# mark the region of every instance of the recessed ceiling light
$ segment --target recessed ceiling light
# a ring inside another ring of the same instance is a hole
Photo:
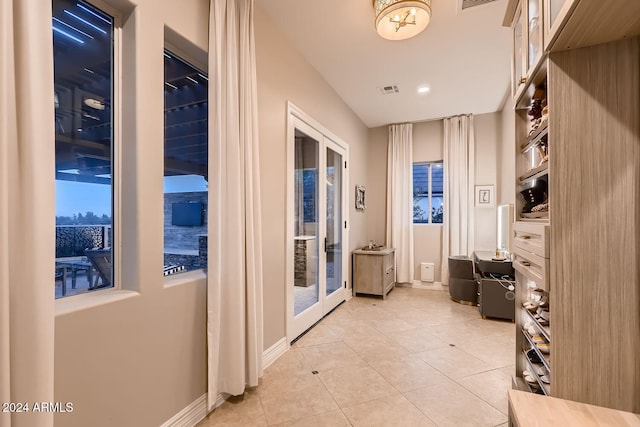
[[[98,110],[105,110],[105,106],[104,102],[101,101],[93,98],[86,98],[84,101],[85,105],[86,105],[91,108]]]
[[[431,89],[427,86],[421,86],[423,87],[419,87],[417,91],[419,92],[417,93],[423,94],[428,93],[430,90]]]

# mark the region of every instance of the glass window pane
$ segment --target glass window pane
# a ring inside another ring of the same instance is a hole
[[[56,247],[55,298],[62,297],[113,286],[112,249],[113,224],[112,220],[113,166],[113,18],[87,3],[75,0],[52,0],[52,19],[54,66],[55,149],[56,191]]]
[[[443,197],[432,196],[432,206],[431,219],[431,223],[443,223]]]
[[[164,85],[165,113],[164,136],[165,140],[164,175],[164,272],[165,276],[182,272],[205,268],[207,264],[207,217],[208,195],[208,84],[207,75],[168,50],[164,51],[164,65],[165,81]]]
[[[442,163],[434,163],[431,165],[432,171],[432,192],[431,197],[432,205],[431,214],[431,223],[443,223],[443,202],[444,198],[443,189],[443,172],[444,168]]]
[[[429,192],[429,164],[426,163],[422,164],[413,164],[413,223],[428,223],[429,211],[428,190]]]
[[[443,164],[439,162],[437,163],[419,163],[413,164],[413,223],[443,223]]]

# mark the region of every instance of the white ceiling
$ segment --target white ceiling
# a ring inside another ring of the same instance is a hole
[[[501,26],[507,0],[500,0],[460,11],[458,0],[432,0],[432,20],[426,30],[416,37],[402,41],[389,41],[377,36],[374,26],[374,12],[371,0],[255,0],[257,4],[280,30],[288,37],[306,59],[326,80],[368,127],[375,127],[392,123],[420,121],[468,113],[478,114],[498,111],[508,89],[510,77],[510,30]],[[380,95],[379,86],[397,85],[401,92],[391,95]],[[417,94],[417,87],[428,84],[430,92],[426,94]]]

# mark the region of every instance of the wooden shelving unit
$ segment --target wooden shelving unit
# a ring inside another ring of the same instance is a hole
[[[540,178],[548,174],[548,162],[546,162],[541,165],[532,169],[531,169],[521,176],[520,175],[519,181],[521,185],[534,179]]]
[[[541,60],[531,66],[514,93],[516,164],[516,216],[514,246],[516,277],[516,375],[512,382],[514,389],[532,391],[521,375],[524,370],[536,373],[526,352],[539,350],[523,325],[528,321],[551,345],[550,354],[538,353],[549,372],[550,385],[534,376],[542,392],[547,395],[613,409],[640,413],[640,366],[637,356],[640,352],[640,214],[640,73],[640,3],[632,1],[607,3],[584,0],[544,0],[544,21],[549,18],[550,3],[564,3],[553,23],[544,22],[544,51]],[[523,218],[524,202],[520,193],[534,180],[545,180],[549,205],[547,217],[542,218]],[[527,110],[533,95],[542,85],[546,91],[549,118],[530,134]],[[550,313],[550,326],[542,326],[523,305],[535,288],[545,292]],[[509,0],[505,24],[515,23],[523,33],[529,23],[523,10],[535,0]],[[521,47],[514,51],[522,54],[526,51],[526,33]],[[540,155],[545,148],[547,161],[532,156]]]

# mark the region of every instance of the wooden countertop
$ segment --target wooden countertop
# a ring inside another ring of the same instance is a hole
[[[512,389],[508,391],[510,412],[515,426],[524,427],[560,426],[565,427],[600,427],[605,426],[640,427],[640,414],[616,410],[557,398],[538,395],[530,393]]]
[[[381,247],[381,248],[374,250],[357,249],[352,252],[355,254],[378,255],[387,255],[395,251],[395,248]]]

